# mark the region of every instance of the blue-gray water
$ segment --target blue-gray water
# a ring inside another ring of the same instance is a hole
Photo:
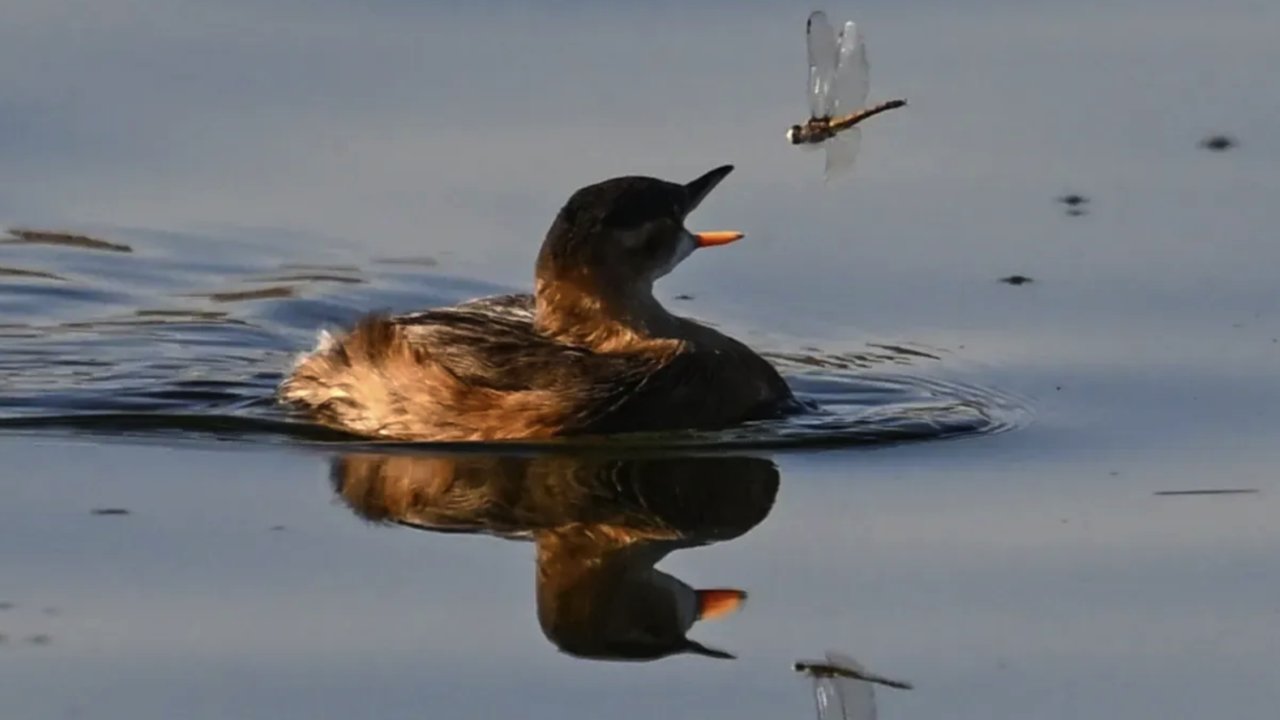
[[[882,718],[1270,717],[1280,700],[1280,533],[1275,522],[1280,423],[1280,245],[1277,8],[1270,2],[827,4],[830,16],[860,20],[872,51],[872,99],[907,97],[911,105],[867,124],[854,178],[823,187],[820,157],[787,146],[782,132],[804,115],[803,3],[622,5],[482,3],[464,11],[413,3],[108,1],[6,3],[0,28],[0,223],[82,233],[130,250],[0,242],[0,703],[4,717],[27,718],[812,717],[810,690],[789,663],[833,647],[917,688],[878,692]],[[761,444],[758,428],[709,457],[422,453],[386,458],[299,424],[270,403],[272,386],[319,329],[379,308],[409,309],[529,286],[532,260],[551,216],[575,187],[625,172],[685,180],[726,161],[738,167],[690,221],[695,228],[741,228],[746,241],[698,253],[658,286],[672,309],[714,323],[778,358],[798,387],[832,407],[834,420],[765,429],[788,442]],[[675,549],[657,567],[697,587],[742,587],[751,598],[738,615],[694,625],[688,636],[739,656],[734,662],[685,655],[646,663],[601,662],[565,655],[540,624],[539,535],[574,525]],[[440,518],[391,500],[466,489],[467,511]],[[1156,491],[1247,487],[1253,494],[1175,497]],[[1058,196],[1087,195],[1086,214],[1068,217]],[[1240,140],[1224,153],[1198,147],[1214,132]]]

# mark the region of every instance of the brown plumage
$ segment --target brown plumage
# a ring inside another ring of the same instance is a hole
[[[322,424],[366,436],[402,440],[466,440],[529,439],[586,434],[719,427],[780,414],[793,402],[787,385],[769,363],[742,344],[704,325],[671,315],[652,296],[652,284],[696,248],[733,241],[740,233],[689,233],[682,220],[731,169],[726,165],[684,185],[643,177],[616,178],[581,189],[570,198],[549,230],[537,261],[535,294],[492,297],[406,316],[368,316],[342,337],[323,336],[319,348],[299,361],[279,394]]]

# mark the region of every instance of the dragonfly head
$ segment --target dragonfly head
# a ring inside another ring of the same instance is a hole
[[[787,130],[786,137],[789,142],[793,144],[800,144],[802,141],[802,134],[803,128],[799,125],[794,125]]]

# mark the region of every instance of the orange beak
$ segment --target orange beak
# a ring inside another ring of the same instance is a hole
[[[698,247],[707,247],[728,244],[736,241],[745,236],[742,232],[732,231],[712,231],[708,232],[694,233]]]
[[[698,620],[716,619],[730,614],[740,609],[745,603],[747,596],[745,591],[734,589],[710,589],[696,591],[698,603]]]

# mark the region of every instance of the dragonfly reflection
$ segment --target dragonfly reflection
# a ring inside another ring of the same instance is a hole
[[[899,689],[913,689],[911,684],[872,673],[851,657],[834,651],[826,651],[824,660],[796,661],[794,669],[811,677],[818,720],[876,720],[877,714],[873,685],[878,684]]]

